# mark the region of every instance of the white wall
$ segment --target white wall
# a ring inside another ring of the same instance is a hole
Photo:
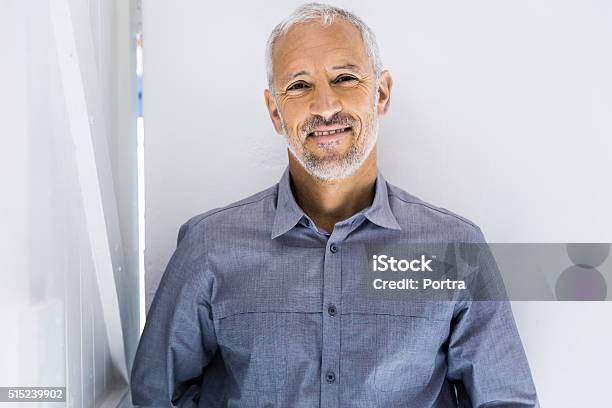
[[[130,46],[135,40],[131,32],[134,2],[62,0],[2,0],[0,4],[0,90],[0,256],[4,262],[0,270],[0,320],[3,330],[0,340],[0,385],[5,386],[67,386],[67,407],[117,406],[124,394],[116,392],[117,387],[126,391],[125,373],[135,349],[139,335],[138,308],[138,270],[131,265],[134,254],[137,262],[136,212],[131,210],[136,188],[124,187],[136,178],[135,90],[129,81],[135,82],[135,65],[130,62]],[[99,236],[92,229],[92,214],[108,233]],[[87,197],[92,192],[101,194],[98,213]],[[114,299],[117,313],[109,316],[107,304]],[[107,250],[103,255],[93,241],[106,244]],[[79,139],[93,148],[87,156]],[[58,406],[58,403],[32,404],[19,406]],[[104,282],[117,286],[104,293]],[[91,173],[83,172],[84,158]],[[108,261],[107,266],[98,262],[103,258]],[[129,131],[131,121],[135,132]]]
[[[333,1],[360,14],[378,35],[384,65],[392,72],[395,82],[390,115],[381,121],[380,165],[388,180],[423,199],[462,214],[480,224],[489,242],[612,242],[612,191],[609,186],[612,121],[612,5],[605,1],[532,1],[494,2],[483,0],[457,2]],[[192,2],[146,2],[143,9],[145,76],[147,299],[149,305],[163,270],[173,250],[179,225],[191,216],[249,195],[276,182],[286,162],[282,139],[273,132],[263,101],[265,82],[264,45],[271,28],[301,2]],[[544,407],[567,408],[601,405],[609,400],[606,385],[612,354],[604,352],[612,339],[612,303],[562,303],[516,302],[514,310]]]

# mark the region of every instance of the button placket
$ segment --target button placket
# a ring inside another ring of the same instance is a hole
[[[337,224],[328,240],[327,249],[325,253],[323,277],[323,303],[325,311],[323,317],[323,330],[321,386],[321,406],[330,407],[339,407],[340,382],[339,380],[341,331],[339,310],[341,299],[342,252],[341,247],[343,240],[349,232],[350,225],[341,225]]]

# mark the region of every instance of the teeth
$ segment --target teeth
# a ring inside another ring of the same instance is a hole
[[[333,134],[342,132],[348,129],[349,128],[341,128],[343,129],[339,129],[328,131],[316,131],[314,132],[314,136],[320,136],[333,135]]]

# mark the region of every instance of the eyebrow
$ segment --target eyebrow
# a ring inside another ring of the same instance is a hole
[[[292,74],[290,74],[286,76],[283,78],[283,82],[287,82],[287,81],[295,78],[301,75],[307,75],[308,73],[308,71],[302,70]]]

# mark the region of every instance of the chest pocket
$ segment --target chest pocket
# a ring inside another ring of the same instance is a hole
[[[448,337],[453,306],[452,302],[425,302],[417,303],[376,301],[365,304],[353,304],[348,307],[371,315],[376,323],[375,345],[376,349],[374,373],[374,385],[379,391],[388,392],[414,392],[426,386],[431,382],[437,363],[445,360],[445,352],[443,346]]]
[[[378,315],[377,320],[377,361],[375,377],[376,388],[382,391],[404,391],[415,387],[419,388],[425,386],[430,382],[445,334],[448,326],[444,322],[421,316],[406,316]]]
[[[291,304],[277,304],[266,302],[262,303],[251,299],[240,301],[234,301],[213,305],[213,314],[218,345],[228,374],[235,382],[235,386],[241,389],[253,391],[279,391],[284,387],[288,377],[289,355],[291,344],[301,337],[299,330],[306,325],[310,316],[320,316],[321,312],[320,300],[305,300]]]
[[[260,391],[280,391],[288,381],[288,357],[291,344],[304,338],[302,331],[304,327],[312,327],[313,316],[321,316],[321,271],[323,248],[304,248],[296,253],[280,248],[234,256],[217,262],[216,290],[219,295],[212,303],[212,312],[219,349],[231,384],[241,390]]]
[[[287,326],[286,322],[287,314],[282,313],[247,311],[220,317],[215,323],[220,351],[228,372],[240,388],[249,390],[278,391],[283,387],[287,374],[287,346],[288,338],[284,335]]]

